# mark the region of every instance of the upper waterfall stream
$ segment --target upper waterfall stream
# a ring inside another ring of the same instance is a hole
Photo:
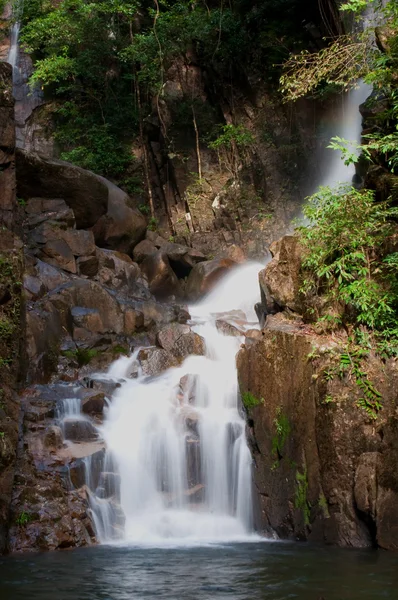
[[[111,491],[104,495],[101,490],[90,489],[90,503],[98,536],[101,542],[120,541],[135,545],[188,545],[225,541],[245,541],[259,539],[253,531],[251,457],[245,434],[246,423],[240,407],[236,365],[236,355],[243,338],[224,335],[217,330],[216,319],[222,316],[242,330],[259,326],[253,306],[259,299],[258,274],[263,264],[249,263],[236,269],[219,283],[216,289],[198,305],[190,307],[192,329],[205,339],[206,356],[190,356],[178,367],[170,369],[157,376],[144,376],[137,364],[138,349],[129,357],[122,357],[111,366],[107,373],[96,377],[118,382],[120,386],[113,395],[101,432],[107,447],[104,470]]]

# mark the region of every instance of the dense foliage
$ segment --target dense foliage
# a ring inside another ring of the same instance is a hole
[[[246,72],[258,71],[260,77],[278,81],[279,67],[292,49],[304,46],[310,37],[303,26],[297,29],[297,23],[319,19],[318,4],[315,0],[307,3],[305,9],[298,0],[268,0],[261,2],[249,0],[216,1],[170,0],[42,0],[24,0],[22,42],[34,58],[35,70],[32,80],[43,88],[47,98],[55,101],[56,133],[64,158],[107,176],[120,179],[131,161],[131,142],[139,138],[140,130],[139,123],[145,123],[164,92],[168,69],[179,60],[201,65],[222,92],[224,85],[241,79]],[[192,107],[197,100],[192,98],[187,101],[187,114],[192,115]]]

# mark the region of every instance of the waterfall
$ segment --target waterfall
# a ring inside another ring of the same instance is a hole
[[[15,101],[15,120],[16,142],[17,147],[24,148],[31,151],[35,149],[37,131],[41,128],[38,125],[31,127],[28,121],[34,109],[41,105],[43,101],[41,89],[39,85],[29,86],[29,79],[33,71],[31,59],[25,53],[20,51],[19,39],[20,35],[22,14],[23,14],[23,1],[21,0],[14,6],[14,16],[16,20],[11,29],[10,42],[10,46],[7,61],[12,67],[13,73],[13,94]]]
[[[144,376],[135,366],[139,350],[129,357],[122,357],[111,366],[107,373],[97,378],[117,381],[120,387],[113,394],[101,432],[107,447],[104,468],[96,490],[90,484],[88,463],[86,482],[90,489],[89,500],[98,539],[104,543],[115,541],[136,545],[188,545],[218,542],[259,540],[253,531],[251,457],[245,434],[246,423],[240,404],[235,357],[244,338],[224,335],[215,327],[217,318],[227,319],[241,329],[259,327],[253,308],[259,297],[258,274],[263,264],[249,263],[236,269],[219,283],[217,288],[202,303],[190,308],[192,329],[204,338],[206,343],[206,356],[190,356],[179,366],[156,376]]]
[[[13,79],[15,80],[16,76],[18,75],[19,71],[17,67],[19,51],[19,39],[20,27],[21,25],[19,21],[14,23],[11,30],[10,41],[10,46],[9,51],[8,58],[7,62],[12,66],[13,72]]]
[[[372,91],[372,87],[361,81],[356,88],[345,93],[342,97],[342,101],[341,108],[339,112],[339,123],[338,127],[334,129],[333,135],[355,143],[359,145],[361,142],[362,122],[362,118],[358,107],[368,98]],[[325,161],[327,164],[326,175],[322,180],[321,185],[333,187],[341,183],[352,183],[355,173],[355,169],[354,165],[345,165],[342,159],[340,152],[327,148]],[[355,152],[359,155],[360,149]]]

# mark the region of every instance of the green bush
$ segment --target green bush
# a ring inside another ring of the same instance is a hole
[[[363,325],[381,337],[395,339],[398,325],[398,287],[396,275],[396,260],[395,253],[385,255],[385,242],[395,229],[394,219],[398,214],[397,208],[375,202],[374,193],[368,189],[359,191],[345,185],[335,190],[328,188],[322,188],[309,199],[304,209],[304,214],[308,221],[308,225],[299,229],[304,252],[303,266],[304,274],[303,292],[308,295],[322,295],[345,306],[342,322],[356,326]]]

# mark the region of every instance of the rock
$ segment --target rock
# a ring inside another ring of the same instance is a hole
[[[102,216],[94,226],[93,231],[97,245],[104,248],[113,249],[129,254],[133,251],[134,247],[144,238],[146,229],[146,221],[142,214],[137,210],[129,206],[129,197],[121,190],[100,176],[99,178],[102,182],[106,184],[109,192],[108,207],[106,214]]]
[[[42,249],[42,257],[45,262],[74,274],[77,272],[75,259],[73,254],[67,243],[61,239],[54,239],[47,242]]]
[[[133,257],[136,262],[140,263],[146,258],[156,253],[157,249],[155,245],[149,240],[145,239],[140,242],[133,250]]]
[[[359,511],[370,516],[374,520],[376,516],[377,492],[377,474],[376,472],[379,455],[377,452],[363,453],[359,458],[355,476],[354,498]]]
[[[227,274],[232,268],[236,266],[236,262],[228,258],[220,258],[209,261],[205,261],[195,265],[188,278],[186,286],[186,294],[189,300],[193,301],[197,301],[213,289],[223,276]]]
[[[288,329],[281,323],[264,329],[259,340],[242,348],[237,357],[238,373],[241,391],[248,392],[259,401],[248,408],[250,429],[249,441],[256,467],[253,471],[259,504],[260,528],[271,526],[280,537],[308,539],[346,546],[365,547],[377,544],[384,548],[397,549],[398,515],[398,477],[396,468],[398,451],[398,421],[396,414],[397,365],[390,363],[381,367],[381,360],[370,356],[362,368],[372,375],[372,383],[383,396],[383,408],[375,422],[357,404],[362,393],[354,379],[335,377],[325,382],[324,374],[330,367],[335,355],[343,350],[345,344],[338,345],[333,336],[318,336],[291,322]]]
[[[116,251],[101,249],[97,249],[97,257],[99,260],[99,269],[96,279],[101,283],[115,289],[129,288],[129,295],[145,298],[150,297],[150,293],[146,290],[147,286],[147,282],[143,278],[139,267],[128,255]]]
[[[104,407],[106,404],[105,398],[105,394],[100,392],[93,392],[86,395],[82,401],[81,408],[82,412],[89,415],[102,415],[103,413]]]
[[[46,429],[44,437],[44,445],[49,448],[56,449],[62,448],[63,444],[63,436],[61,428],[55,425],[51,425]]]
[[[178,358],[184,358],[190,355],[205,355],[205,342],[203,338],[197,334],[191,331],[190,326],[176,323],[173,323],[161,329],[157,336],[157,341],[162,348],[173,355]]]
[[[138,359],[141,365],[144,375],[150,375],[152,376],[157,375],[172,367],[178,366],[178,360],[166,351],[162,349],[152,347],[139,350]]]
[[[238,264],[243,264],[246,260],[246,256],[244,250],[240,247],[233,244],[233,245],[229,246],[221,255],[223,258],[227,258],[232,260]]]
[[[63,199],[30,198],[26,203],[25,210],[27,216],[26,221],[28,228],[33,228],[46,221],[51,221],[63,223],[68,227],[75,227],[75,217],[73,211],[66,203]]]
[[[295,312],[299,312],[303,309],[300,300],[300,295],[301,281],[300,277],[301,261],[301,250],[298,237],[294,236],[286,236],[270,247],[275,257],[268,264],[259,274],[260,287],[262,294],[262,301],[268,315],[278,310],[274,307],[274,303],[283,308],[286,307]]]
[[[127,307],[124,312],[124,333],[129,336],[133,334],[138,331],[144,327],[144,316],[142,312],[137,310],[130,307]]]
[[[25,274],[23,280],[23,285],[24,289],[27,294],[28,298],[32,300],[36,300],[42,296],[43,296],[46,291],[44,286],[38,277],[35,277]]]
[[[77,307],[71,307],[71,314],[73,322],[76,327],[87,329],[90,333],[98,333],[104,331],[104,327],[99,311],[96,309]]]
[[[35,267],[37,277],[41,282],[45,288],[46,291],[51,291],[55,289],[65,283],[69,281],[69,276],[61,271],[55,267],[47,263],[40,260],[37,260]]]
[[[63,420],[63,424],[64,436],[66,440],[78,442],[84,442],[93,440],[97,439],[98,435],[97,429],[94,426],[89,420],[82,418],[68,418]]]
[[[385,54],[390,55],[392,54],[394,42],[396,38],[396,31],[392,28],[387,25],[382,26],[375,27],[376,41],[377,45],[380,51]]]
[[[18,195],[22,198],[31,198],[38,197],[51,199],[56,198],[62,198],[73,211],[76,219],[76,225],[79,229],[93,226],[108,209],[108,188],[103,179],[95,174],[63,161],[46,158],[18,148],[16,155],[16,165],[18,181]]]
[[[171,267],[167,256],[160,250],[154,254],[147,257],[142,263],[141,267],[142,271],[146,276],[148,280],[149,288],[150,292],[160,299],[164,299],[173,296],[178,298],[182,297],[183,292],[177,277]]]
[[[68,230],[60,232],[60,236],[68,245],[72,252],[74,256],[89,256],[94,255],[96,250],[93,232],[91,231],[68,229]]]
[[[245,333],[237,328],[237,327],[226,321],[220,319],[216,321],[216,326],[218,331],[224,335],[229,336],[237,337],[245,335]]]
[[[99,261],[97,256],[81,256],[76,260],[77,267],[79,274],[89,277],[93,277],[98,274],[99,265]]]
[[[118,333],[122,333],[124,329],[124,320],[121,308],[116,298],[107,290],[97,282],[90,280],[76,280],[66,284],[48,295],[48,302],[54,306],[59,312],[63,326],[67,329],[70,325],[70,317],[72,308],[77,307],[97,310],[103,326],[101,333],[111,332]]]

